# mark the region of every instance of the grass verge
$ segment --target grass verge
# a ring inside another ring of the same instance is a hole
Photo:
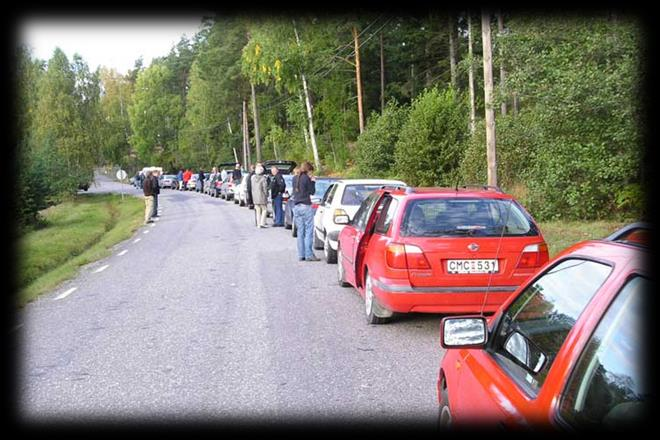
[[[19,289],[17,301],[20,307],[45,292],[53,289],[62,282],[75,276],[79,267],[110,255],[111,246],[130,237],[141,224],[143,219],[144,202],[139,198],[126,196],[122,199],[119,194],[79,194],[72,200],[49,208],[42,212],[44,227],[26,233],[20,240],[18,246],[18,283]]]
[[[628,222],[612,221],[602,220],[600,221],[559,221],[539,222],[539,226],[549,248],[550,259],[556,256],[559,252],[572,245],[578,242],[591,239],[598,239],[606,237],[624,225],[628,224]]]

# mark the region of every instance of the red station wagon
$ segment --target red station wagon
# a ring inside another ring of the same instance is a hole
[[[463,313],[493,312],[549,258],[547,246],[535,221],[511,196],[494,187],[480,186],[476,188],[384,188],[374,191],[364,201],[352,220],[340,233],[338,249],[338,279],[341,286],[354,286],[364,298],[367,321],[372,324],[385,323],[394,312]]]
[[[441,344],[447,350],[441,362],[437,384],[440,425],[456,427],[494,426],[505,427],[599,428],[603,429],[635,427],[649,415],[648,410],[654,399],[647,376],[651,340],[646,337],[643,315],[648,307],[653,286],[646,261],[650,255],[648,247],[639,243],[649,243],[650,225],[636,222],[605,239],[582,242],[565,250],[520,288],[493,317],[445,317],[441,323]]]

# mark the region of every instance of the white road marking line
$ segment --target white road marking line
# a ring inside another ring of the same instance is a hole
[[[129,250],[125,250],[121,251],[119,254],[118,252],[118,256],[122,256],[125,255],[128,251]]]
[[[137,242],[141,241],[141,238],[138,238],[134,240],[133,243],[137,243]]]
[[[58,300],[62,299],[66,297],[72,293],[76,290],[77,290],[77,287],[73,287],[61,294],[54,298],[54,300]]]
[[[104,265],[106,266],[103,266],[94,271],[93,273],[97,273],[101,272],[109,267],[109,265]]]
[[[145,234],[147,234],[151,231],[147,230],[146,230],[142,233]]]

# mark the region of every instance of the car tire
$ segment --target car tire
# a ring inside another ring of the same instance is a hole
[[[234,204],[239,204],[239,202],[237,198],[235,197],[233,197],[233,200]]]
[[[338,260],[337,255],[337,251],[333,250],[330,244],[327,235],[323,243],[323,245],[324,254],[326,261],[327,264],[336,264]]]
[[[365,292],[365,311],[367,322],[368,324],[377,325],[384,324],[390,321],[391,313],[382,306],[381,306],[373,293],[372,284],[372,279],[367,270],[365,277],[365,284],[364,288]],[[380,316],[378,315],[388,314],[389,312],[390,316]]]
[[[339,286],[344,287],[350,287],[350,283],[346,282],[345,277],[345,275],[341,258],[341,252],[338,246],[337,254],[338,258],[337,271],[337,277]]]
[[[449,405],[448,394],[446,383],[446,379],[443,377],[441,388],[442,404],[439,409],[438,413],[437,428],[440,430],[446,430],[451,429],[452,425],[452,419],[451,410]]]
[[[324,242],[318,239],[316,231],[316,229],[313,233],[313,248],[316,250],[320,250],[324,248]]]

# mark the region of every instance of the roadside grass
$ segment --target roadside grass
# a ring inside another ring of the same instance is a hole
[[[17,282],[19,290],[17,301],[20,307],[45,292],[53,289],[62,282],[74,276],[79,267],[110,255],[112,245],[129,238],[142,223],[143,201],[135,197],[125,196],[123,202],[119,194],[79,194],[72,200],[49,208],[41,213],[43,217],[42,227],[27,233],[20,239],[17,249],[18,253],[18,271]]]
[[[629,222],[602,220],[596,221],[557,221],[539,222],[539,226],[544,237],[548,245],[550,258],[556,256],[559,252],[572,245],[578,242],[591,239],[598,239],[606,237]]]

